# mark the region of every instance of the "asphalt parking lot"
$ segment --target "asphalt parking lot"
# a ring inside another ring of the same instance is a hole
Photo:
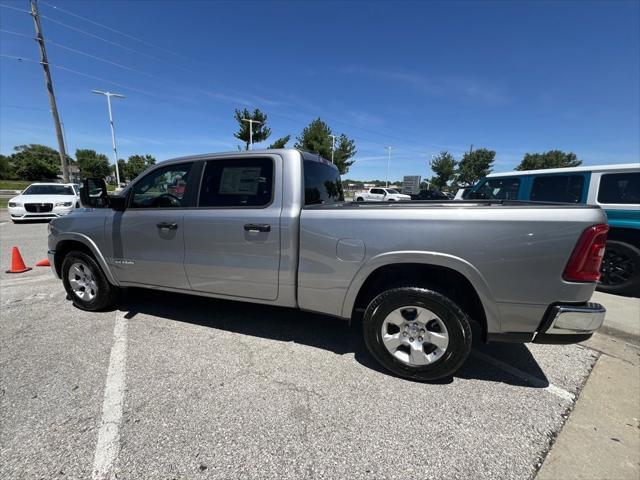
[[[18,245],[28,265],[46,257],[46,223],[13,225],[3,211],[0,215],[1,262],[0,389],[0,478],[87,478],[112,473],[119,479],[228,478],[532,478],[572,406],[599,354],[583,346],[476,345],[469,360],[454,378],[434,384],[416,383],[394,377],[379,369],[366,351],[358,325],[299,311],[149,291],[126,291],[118,310],[91,314],[74,308],[48,267],[17,275],[7,275],[11,246]]]

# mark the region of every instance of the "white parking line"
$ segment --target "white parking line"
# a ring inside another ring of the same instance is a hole
[[[8,279],[0,281],[0,287],[4,288],[7,287],[21,286],[22,285],[41,282],[45,281],[49,281],[58,280],[54,275],[45,274],[34,277],[26,277],[22,278]]]
[[[471,355],[504,371],[527,382],[531,385],[535,387],[541,388],[565,400],[572,402],[575,400],[575,396],[570,392],[521,370],[486,354],[473,350]]]
[[[97,439],[92,476],[92,480],[103,480],[112,478],[112,473],[120,448],[120,435],[119,430],[122,417],[124,399],[126,368],[127,322],[123,312],[117,311],[114,329],[114,338],[107,375],[102,412],[102,417]]]

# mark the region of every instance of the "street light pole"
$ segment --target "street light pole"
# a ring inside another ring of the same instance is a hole
[[[250,135],[249,146],[249,150],[252,150],[253,138],[253,125],[254,123],[258,124],[262,124],[262,122],[256,120],[244,118],[241,120],[249,123],[249,131]]]
[[[330,138],[331,136],[332,142],[331,161],[332,163],[336,163],[334,161],[335,141],[337,137],[334,135],[329,135]]]
[[[391,156],[391,151],[393,147],[391,146],[386,146],[385,148],[387,149],[388,153],[387,170],[386,183],[386,187],[388,187],[389,179],[389,171]]]
[[[116,176],[117,188],[120,188],[120,178],[119,171],[117,150],[116,145],[114,124],[113,120],[111,104],[111,97],[121,98],[125,98],[124,95],[96,90],[92,90],[92,93],[104,95],[107,99],[108,109],[110,128],[111,128],[112,144],[114,155],[115,170]]]

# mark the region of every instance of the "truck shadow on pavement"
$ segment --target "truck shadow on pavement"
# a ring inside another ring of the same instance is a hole
[[[190,295],[142,289],[129,288],[124,291],[118,309],[125,312],[125,317],[133,321],[139,313],[209,328],[285,342],[291,342],[327,350],[339,355],[354,353],[355,361],[368,368],[387,375],[393,375],[379,365],[366,349],[359,320],[349,322],[329,316],[288,308],[215,299]],[[474,337],[472,354],[455,376],[461,378],[503,383],[516,386],[535,388],[543,388],[549,385],[547,378],[528,348],[522,344],[510,344],[504,343],[487,345],[482,343],[480,330],[474,326],[473,333]],[[497,367],[477,356],[475,352],[506,364],[516,366],[524,375],[518,376]],[[450,377],[429,383],[443,384],[451,383],[454,379]],[[535,382],[528,381],[527,376],[534,377]]]

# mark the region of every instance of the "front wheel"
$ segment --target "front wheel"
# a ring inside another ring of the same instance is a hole
[[[430,381],[450,376],[460,368],[470,353],[472,337],[469,320],[465,313],[449,298],[435,291],[416,287],[403,287],[385,291],[376,297],[369,305],[364,315],[363,330],[366,345],[373,357],[383,366],[395,374],[405,378],[422,381]]]
[[[609,240],[606,244],[606,248],[601,267],[601,277],[598,286],[598,290],[607,293],[635,296],[640,295],[640,249],[634,246],[624,242],[613,240]]]
[[[110,284],[94,258],[84,252],[76,251],[71,251],[65,257],[62,264],[62,280],[67,293],[74,304],[81,309],[91,311],[102,310],[116,304],[118,288]]]
[[[358,202],[362,202],[365,200],[361,197],[357,197],[356,201]]]

